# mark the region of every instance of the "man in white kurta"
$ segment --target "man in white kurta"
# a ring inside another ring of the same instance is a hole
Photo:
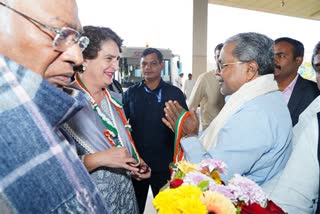
[[[282,207],[287,213],[303,214],[319,213],[319,206],[316,212],[317,202],[319,199],[319,153],[318,155],[319,149],[320,111],[320,96],[318,96],[305,110],[300,116],[297,124],[293,130],[293,151],[286,166],[280,175],[270,181],[263,186],[265,192],[269,194],[269,198]],[[314,49],[312,57],[312,64],[316,73],[318,88],[320,88],[320,41]]]

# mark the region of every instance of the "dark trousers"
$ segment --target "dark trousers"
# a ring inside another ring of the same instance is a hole
[[[154,197],[158,194],[159,190],[170,180],[170,173],[168,169],[167,171],[163,172],[153,172],[152,170],[151,176],[150,178],[145,180],[139,181],[133,179],[133,184],[139,208],[141,214],[143,214],[145,206],[148,193],[149,185],[151,185],[151,187]]]

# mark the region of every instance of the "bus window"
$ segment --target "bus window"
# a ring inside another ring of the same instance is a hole
[[[124,90],[129,87],[143,80],[143,75],[140,68],[140,63],[142,51],[146,48],[140,47],[123,47],[121,55],[121,58],[119,62],[119,70],[115,76],[116,80],[120,82]],[[173,68],[174,56],[171,50],[167,49],[159,49],[163,55],[164,61],[164,67],[161,73],[161,76],[165,82],[172,84],[173,77],[172,68],[174,72],[178,69]]]

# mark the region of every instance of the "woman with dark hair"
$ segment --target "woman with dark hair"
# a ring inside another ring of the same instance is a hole
[[[139,180],[150,177],[151,170],[140,158],[133,141],[130,132],[130,126],[127,121],[124,113],[122,109],[121,98],[121,94],[115,93],[107,89],[107,86],[112,84],[113,73],[118,69],[118,63],[120,56],[122,41],[120,37],[109,28],[89,26],[85,26],[83,35],[87,36],[91,42],[83,53],[84,62],[75,75],[75,80],[73,86],[81,90],[85,96],[87,101],[85,107],[70,120],[63,125],[64,132],[76,142],[77,151],[83,163],[92,176],[92,177],[105,200],[106,205],[109,209],[111,213],[139,213],[132,184],[131,176]]]

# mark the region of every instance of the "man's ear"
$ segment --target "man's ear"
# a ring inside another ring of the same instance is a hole
[[[254,61],[249,61],[251,62],[248,62],[247,79],[248,82],[252,80],[257,76],[258,76],[258,68],[259,68],[258,64]]]
[[[298,67],[299,66],[301,65],[303,61],[303,57],[299,56],[295,58],[295,61]]]

